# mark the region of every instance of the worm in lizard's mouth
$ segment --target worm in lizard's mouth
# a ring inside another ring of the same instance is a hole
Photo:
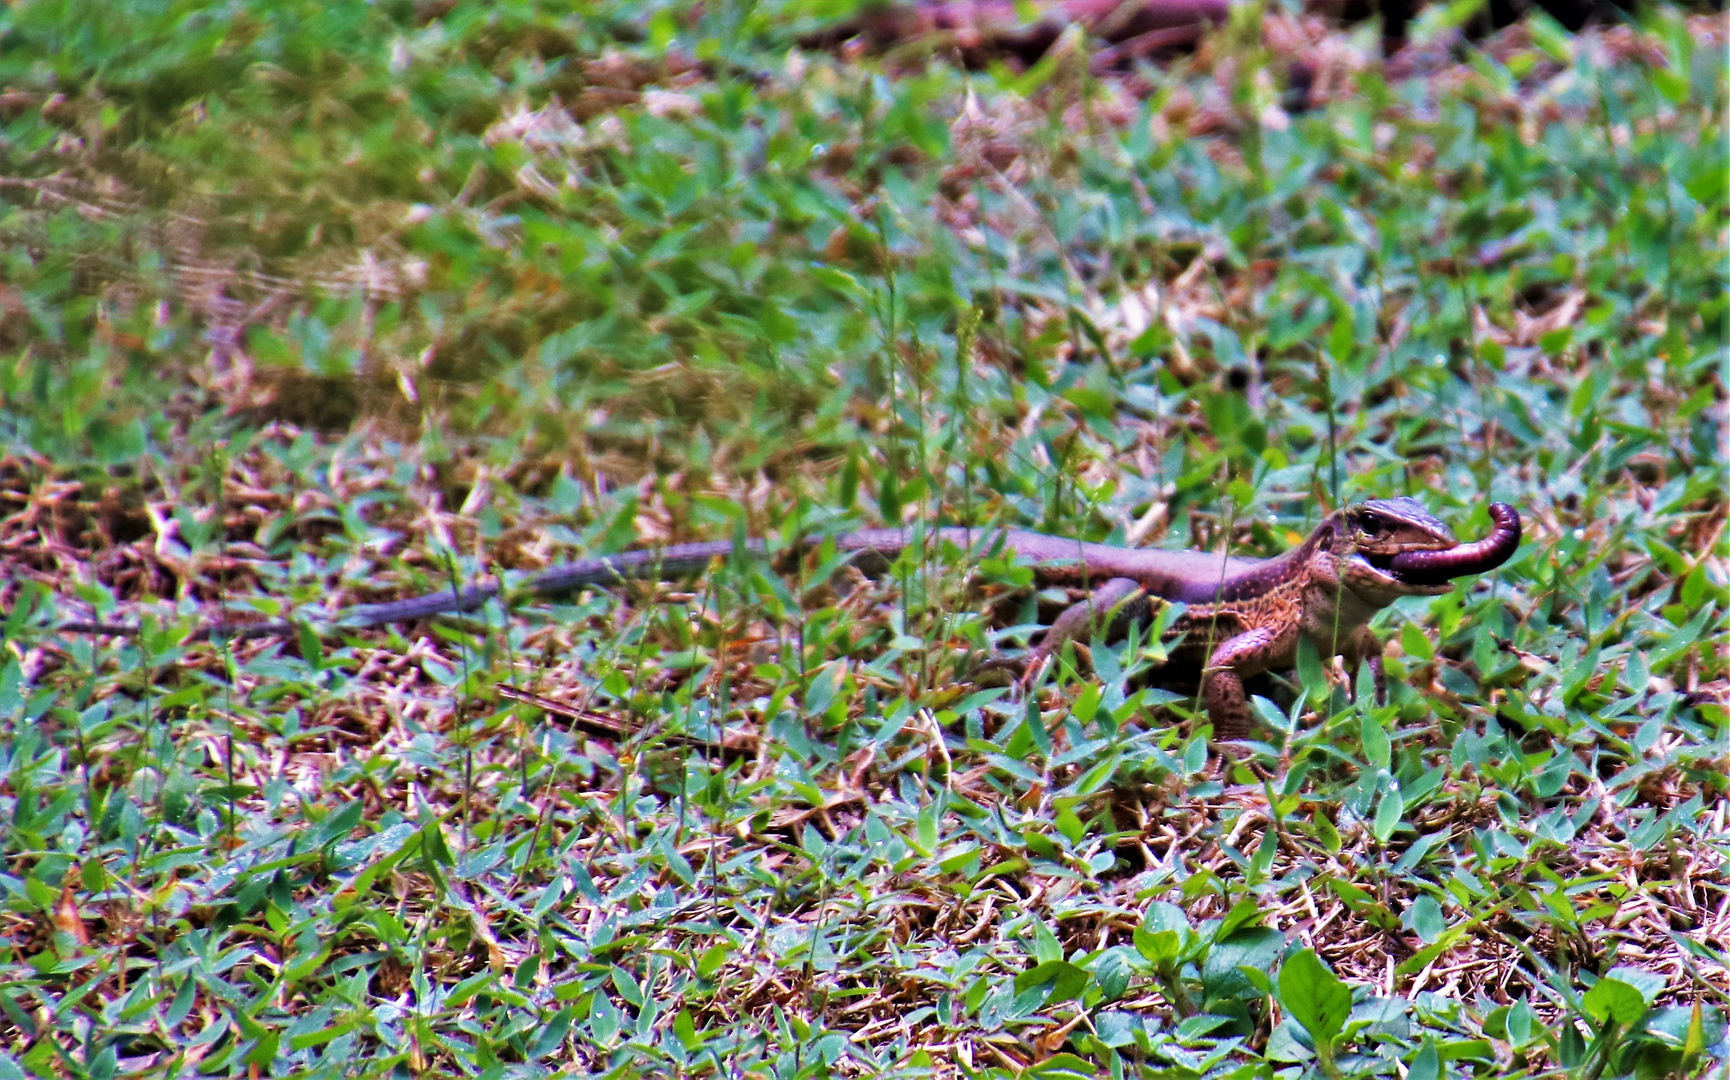
[[[1382,578],[1395,585],[1406,588],[1415,588],[1426,587],[1437,584],[1436,582],[1415,580],[1402,573],[1397,560],[1402,556],[1409,556],[1412,552],[1392,553],[1384,554],[1359,551],[1356,557]],[[1438,551],[1451,550],[1444,548],[1432,549]]]
[[[1493,526],[1490,534],[1481,540],[1457,545],[1438,551],[1409,551],[1396,556],[1389,562],[1389,571],[1407,586],[1439,586],[1454,578],[1487,572],[1500,566],[1512,556],[1520,543],[1522,528],[1518,512],[1506,503],[1492,503],[1487,510]]]
[[[1395,555],[1391,553],[1387,554],[1381,554],[1366,552],[1358,552],[1359,556],[1362,561],[1384,576],[1397,580],[1402,580],[1401,576],[1396,570],[1394,566]]]

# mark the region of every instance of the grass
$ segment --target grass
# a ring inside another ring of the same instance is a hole
[[[1375,34],[1260,5],[1168,67],[1097,77],[1066,47],[1032,70],[964,72],[913,47],[879,59],[790,48],[829,13],[814,5],[53,2],[0,10],[0,601],[0,1076],[235,1075],[1723,1077],[1725,1067],[1730,650],[1725,539],[1725,20],[1654,7],[1633,24],[1564,35],[1541,15],[1403,75],[1373,61]],[[1345,500],[1413,493],[1464,537],[1484,534],[1489,500],[1520,507],[1528,540],[1496,574],[1383,612],[1392,697],[1355,696],[1313,656],[1259,688],[1265,774],[1209,771],[1195,700],[1145,679],[1158,648],[1101,648],[1025,702],[971,678],[984,650],[1014,647],[1037,614],[1020,569],[923,553],[873,581],[814,557],[793,574],[727,561],[697,581],[594,592],[469,618],[280,642],[191,639],[213,608],[306,612],[422,591],[638,544],[933,520],[1010,523],[1094,539],[1272,555]],[[137,638],[74,638],[53,624],[86,615],[143,621]],[[1445,44],[1449,13],[1433,8],[1419,32]]]

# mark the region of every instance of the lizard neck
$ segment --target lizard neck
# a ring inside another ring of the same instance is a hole
[[[1188,595],[1179,598],[1189,603],[1238,602],[1254,600],[1284,586],[1306,589],[1314,577],[1333,575],[1319,574],[1321,560],[1331,560],[1334,535],[1339,525],[1337,512],[1324,520],[1302,543],[1280,555],[1262,561],[1248,568],[1224,575],[1218,581],[1195,581],[1184,590]]]

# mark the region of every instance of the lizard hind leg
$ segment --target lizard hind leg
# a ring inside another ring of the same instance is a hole
[[[1095,627],[1100,627],[1108,636],[1116,626],[1126,621],[1146,618],[1150,607],[1147,595],[1140,583],[1128,578],[1113,578],[1104,582],[1085,599],[1065,609],[1048,628],[1038,644],[1031,648],[1026,657],[1026,668],[1019,682],[1023,690],[1030,689],[1037,681],[1050,660],[1061,652],[1063,644],[1068,641],[1088,642]]]

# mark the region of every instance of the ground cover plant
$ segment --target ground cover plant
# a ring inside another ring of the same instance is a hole
[[[42,3],[0,9],[0,611],[0,1076],[234,1075],[989,1076],[1724,1076],[1730,935],[1724,407],[1727,100],[1724,17],[1661,9],[1569,36],[1540,14],[1476,42],[1456,35],[1471,6],[1427,9],[1401,62],[1382,65],[1377,31],[1278,5],[1246,6],[1189,56],[1100,75],[1072,35],[1033,68],[958,69],[939,41],[872,55],[792,46],[835,14],[813,5],[245,2]],[[1393,694],[1383,705],[1313,655],[1259,687],[1259,767],[1210,768],[1195,698],[1143,677],[1160,657],[1144,638],[1078,655],[1025,699],[976,675],[985,654],[1019,649],[1038,613],[1022,568],[929,547],[873,581],[816,552],[790,574],[731,559],[695,581],[604,590],[415,625],[245,641],[195,636],[215,608],[302,616],[646,543],[807,534],[887,521],[1005,523],[1111,542],[1277,554],[1342,501],[1407,494],[1473,537],[1493,499],[1519,507],[1528,539],[1500,571],[1382,613]],[[136,637],[64,635],[60,620],[137,622]]]

